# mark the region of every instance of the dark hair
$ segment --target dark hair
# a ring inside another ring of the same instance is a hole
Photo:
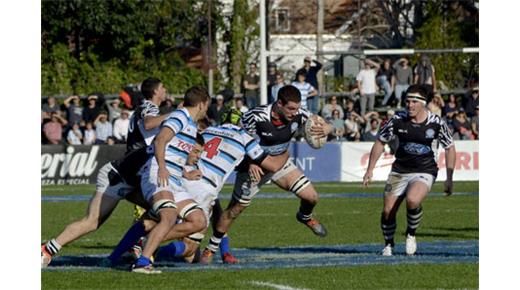
[[[142,82],[141,87],[141,92],[143,95],[145,99],[150,99],[154,96],[154,92],[159,86],[162,82],[158,78],[150,77],[149,77]]]
[[[203,134],[197,133],[196,138],[196,143],[202,146],[203,146],[205,142],[204,143],[204,139],[202,135]]]
[[[296,73],[296,78],[297,78],[301,75],[303,75],[305,78],[307,75],[307,71],[304,69],[299,69]]]
[[[207,91],[204,87],[200,86],[193,86],[186,91],[183,102],[184,102],[184,106],[189,107],[193,107],[199,104],[200,103],[204,103],[210,100],[210,97]]]
[[[284,105],[291,101],[296,103],[300,103],[301,101],[301,94],[299,90],[295,87],[291,85],[286,85],[281,88],[278,92],[278,98],[281,102]]]
[[[339,110],[335,110],[337,109],[333,110],[331,114],[334,115],[336,113],[338,113],[339,116]]]
[[[413,93],[417,93],[424,97],[425,98],[427,103],[428,103],[432,100],[433,96],[433,92],[426,87],[425,85],[415,84],[413,85],[412,85],[407,89],[406,94]]]
[[[208,117],[206,116],[197,121],[197,128],[199,133],[207,128],[211,125]]]

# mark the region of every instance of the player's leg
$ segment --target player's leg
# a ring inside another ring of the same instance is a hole
[[[408,182],[405,176],[397,173],[391,172],[387,180],[384,191],[383,208],[381,216],[381,228],[385,242],[385,246],[382,253],[385,256],[392,256],[395,243],[394,241],[394,237],[397,227],[396,216],[400,205],[404,199]]]
[[[164,239],[164,241],[167,241],[186,237],[194,233],[199,232],[203,230],[207,227],[207,221],[203,211],[195,201],[191,199],[186,199],[178,202],[177,201],[177,205],[179,213],[178,217],[184,221],[181,223],[176,223],[167,234]]]
[[[298,221],[306,225],[317,235],[323,237],[327,235],[327,232],[325,228],[317,219],[313,217],[313,210],[319,200],[319,195],[310,181],[289,159],[282,169],[272,176],[272,180],[280,187],[293,193],[300,198],[300,206],[296,216]]]
[[[420,224],[423,214],[423,210],[421,204],[429,192],[434,181],[434,177],[430,174],[413,174],[413,178],[410,182],[406,195],[407,213],[406,246],[406,252],[409,256],[415,254],[417,247],[415,235],[416,235],[416,231]]]
[[[83,236],[98,229],[106,220],[111,214],[121,198],[134,188],[123,183],[118,174],[113,169],[109,162],[100,169],[97,178],[96,191],[89,203],[86,215],[81,219],[70,224],[55,238],[50,240],[42,246],[42,267],[46,267],[50,262],[53,256],[57,254],[62,247]]]
[[[234,264],[239,263],[239,260],[231,253],[230,248],[230,239],[227,233],[226,233],[221,240],[220,246],[219,246],[222,262],[225,264]],[[210,215],[210,219],[213,231],[215,231],[219,219],[223,212],[219,199],[216,199],[212,208],[213,209]]]

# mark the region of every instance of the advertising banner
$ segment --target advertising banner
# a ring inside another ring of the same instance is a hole
[[[126,149],[126,145],[77,145],[73,146],[59,145],[41,145],[41,185],[58,185],[81,184],[95,184],[98,171],[101,167],[109,161],[117,159],[123,156]]]

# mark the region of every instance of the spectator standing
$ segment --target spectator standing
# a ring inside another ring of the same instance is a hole
[[[64,100],[64,106],[66,107],[67,111],[67,119],[70,125],[71,124],[77,124],[81,123],[82,119],[83,106],[82,108],[80,97],[76,95],[73,95]]]
[[[436,84],[435,69],[431,62],[430,58],[426,55],[422,55],[419,62],[416,66],[414,70],[414,84],[418,84],[425,85],[425,87],[428,91],[427,94],[431,96],[436,90]]]
[[[42,111],[48,113],[49,115],[52,113],[57,112],[61,109],[60,108],[56,101],[56,98],[51,96],[47,98],[47,102],[46,103],[42,105]]]
[[[359,90],[360,96],[360,111],[361,115],[365,114],[367,110],[367,102],[368,104],[368,111],[374,111],[375,95],[377,90],[376,79],[377,70],[381,67],[376,63],[368,59],[363,61],[364,67],[358,74],[356,78],[357,86]],[[376,68],[372,68],[373,65]]]
[[[475,86],[472,90],[471,95],[466,99],[465,110],[466,113],[469,118],[474,118],[472,117],[475,116],[476,107],[477,108],[479,104],[479,88]]]
[[[281,72],[277,72],[276,75],[276,83],[272,86],[271,91],[271,93],[273,97],[273,102],[277,101],[278,99],[278,92],[280,89],[281,88],[286,85],[283,75]]]
[[[108,121],[108,116],[106,111],[102,111],[95,120],[94,124],[96,128],[96,144],[106,144],[108,136],[112,136],[113,128],[112,124]]]
[[[91,145],[95,143],[96,141],[96,134],[94,128],[93,130],[93,126],[92,122],[87,122],[85,127],[83,143],[85,145]]]
[[[333,140],[340,141],[344,139],[345,132],[345,128],[344,121],[340,116],[340,114],[339,110],[333,110],[332,113],[332,117],[331,121],[333,126],[333,130],[329,136],[329,140]]]
[[[441,96],[440,93],[436,92],[431,102],[427,106],[430,111],[436,115],[440,117],[442,116],[442,112],[445,105],[444,101]]]
[[[318,93],[319,89],[319,85],[317,77],[317,74],[322,67],[322,64],[316,60],[312,60],[310,56],[304,57],[304,65],[302,69],[304,69],[306,73],[305,81],[315,88],[316,92],[316,95],[312,96],[307,100],[309,111],[316,115],[319,111],[319,98]],[[311,66],[311,62],[313,62],[317,65]]]
[[[291,85],[295,87],[300,91],[301,95],[301,108],[305,110],[309,110],[308,103],[307,101],[309,97],[317,96],[317,92],[315,88],[309,83],[305,81],[306,77],[306,71],[303,69],[299,69],[301,70],[298,70],[296,75],[296,79]]]
[[[397,108],[401,108],[402,98],[403,94],[413,82],[413,73],[411,67],[409,66],[409,62],[407,58],[401,58],[396,61],[393,65],[395,80],[395,97],[397,101]]]
[[[87,99],[88,100],[88,104],[87,105],[83,110],[83,120],[86,122],[94,122],[97,118],[100,113],[100,108],[98,104],[98,96],[94,95],[90,95]]]
[[[473,135],[476,140],[479,140],[479,106],[477,105],[475,109],[475,114],[471,119],[471,128]]]
[[[325,119],[332,119],[333,117],[333,111],[335,110],[339,112],[339,118],[342,119],[344,118],[344,114],[343,109],[337,102],[337,96],[334,95],[329,98],[329,103],[324,106],[321,112],[322,117]]]
[[[268,71],[267,80],[268,84],[267,88],[268,98],[268,104],[270,104],[274,102],[274,97],[272,93],[272,88],[276,83],[277,72],[276,68],[276,64],[271,62],[268,66]]]
[[[245,76],[243,81],[244,95],[246,103],[249,108],[253,108],[257,106],[259,102],[259,83],[260,81],[259,77],[256,73],[257,67],[255,63],[250,63],[249,68],[249,73]]]
[[[74,123],[72,126],[72,127],[68,132],[67,136],[67,140],[70,145],[80,145],[82,144],[83,136],[78,123]]]
[[[378,86],[383,88],[384,92],[383,106],[387,106],[391,96],[395,87],[395,80],[393,68],[391,67],[391,63],[390,59],[385,59],[382,66],[379,69],[376,79]]]
[[[113,130],[113,135],[117,141],[121,142],[122,143],[126,143],[128,134],[128,129],[130,121],[129,116],[130,116],[129,111],[125,110],[121,110],[121,116],[114,121]]]
[[[120,107],[119,108],[120,102],[120,100],[119,99],[115,99],[111,101],[110,102],[108,108],[108,118],[109,122],[113,124],[113,123],[116,119],[120,117],[122,111]]]
[[[249,109],[244,105],[243,98],[239,97],[236,97],[234,100],[234,104],[233,108],[237,109],[238,110],[243,113],[247,112]]]
[[[207,112],[207,116],[209,120],[212,125],[220,125],[220,117],[224,111],[224,99],[223,95],[219,94],[216,97],[216,103],[212,103],[209,107]]]
[[[51,115],[51,120],[44,125],[43,129],[44,135],[47,140],[47,144],[62,144],[63,126],[67,126],[67,121],[63,118],[60,116],[59,111],[57,112],[52,112]]]

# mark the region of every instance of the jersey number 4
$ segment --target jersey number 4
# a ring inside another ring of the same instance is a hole
[[[212,159],[214,156],[218,154],[218,148],[221,142],[222,142],[222,138],[216,137],[214,138],[213,138],[204,144],[204,150],[206,153],[207,158]]]

